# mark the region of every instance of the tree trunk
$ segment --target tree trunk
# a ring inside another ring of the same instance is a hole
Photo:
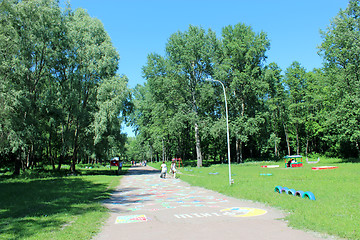
[[[197,122],[198,120],[198,110],[196,98],[196,89],[197,81],[201,79],[196,79],[196,72],[195,65],[194,61],[190,64],[192,64],[192,75],[189,80],[190,80],[190,85],[189,85],[191,93],[192,99],[192,105],[193,111],[195,114],[195,121],[194,125],[195,131],[196,151],[197,159],[197,167],[202,167],[203,157],[202,159],[201,142],[199,132],[199,127]]]
[[[20,175],[21,165],[21,153],[20,151],[16,152],[18,153],[12,154],[11,155],[14,161],[14,171],[13,175],[17,175],[16,176]]]
[[[78,149],[78,138],[79,134],[78,125],[75,131],[74,142],[74,149],[73,151],[71,164],[70,169],[71,173],[75,173],[76,169],[76,164]]]
[[[237,163],[241,163],[243,162],[242,141],[238,139],[236,140],[237,148],[238,148],[237,150],[238,160],[237,158]],[[245,110],[245,103],[243,97],[241,97],[241,115],[244,120]],[[234,92],[236,96],[236,92],[234,90]]]
[[[275,133],[274,147],[275,156],[278,157],[277,141],[276,139],[277,137]]]
[[[164,141],[162,138],[162,161],[165,161],[165,148]]]
[[[23,169],[28,169],[30,168],[31,154],[33,147],[33,145],[32,145],[29,150],[28,150],[26,155],[25,166],[23,166]]]
[[[70,114],[68,114],[67,118],[67,122],[65,127],[63,123],[62,125],[61,132],[61,144],[62,142],[61,152],[59,157],[58,168],[59,172],[61,170],[62,162],[65,157],[66,156],[67,156],[68,147],[66,146],[65,133],[67,133],[69,128],[70,120]]]
[[[306,140],[306,152],[305,150],[306,157],[308,155],[309,141],[308,137]]]
[[[360,148],[359,141],[356,141],[356,146],[358,153],[358,157],[360,157]]]
[[[153,150],[151,145],[150,144],[150,149],[151,159],[151,163],[153,163]]]
[[[235,140],[236,144],[236,162],[239,163],[240,161],[239,145],[239,140],[237,139]]]
[[[201,144],[199,133],[199,128],[197,123],[195,123],[195,134],[196,146],[197,162],[197,167],[202,167],[202,162],[203,158],[202,160]]]
[[[288,155],[291,155],[290,150],[290,146],[288,134],[287,130],[286,125],[284,122],[283,125],[285,134],[286,140],[288,151]]]
[[[296,124],[296,146],[297,144],[296,149],[296,154],[299,155],[300,151],[299,135],[298,130],[298,124]]]
[[[243,163],[243,150],[242,152],[243,148],[243,146],[242,148],[243,144],[242,141],[239,141],[239,145],[240,159],[240,163]]]
[[[64,157],[65,156],[61,154],[59,157],[58,164],[58,171],[62,170],[61,169],[62,163],[62,161]]]
[[[51,132],[50,132],[48,140],[48,144],[47,155],[49,160],[50,158],[50,162],[54,171],[56,169],[55,165],[54,156],[52,152],[51,140],[52,136]]]
[[[242,141],[238,139],[236,139],[236,155],[237,163],[242,163],[243,161],[242,143]]]
[[[78,148],[76,143],[75,145],[71,161],[71,165],[70,168],[71,173],[75,173],[76,169],[77,152],[78,150]]]

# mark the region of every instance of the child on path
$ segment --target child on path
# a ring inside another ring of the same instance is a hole
[[[175,179],[176,177],[176,163],[174,160],[171,165],[170,173],[171,172],[173,175]]]
[[[163,161],[163,163],[161,165],[161,171],[160,178],[166,178],[167,167],[165,163],[165,161]]]

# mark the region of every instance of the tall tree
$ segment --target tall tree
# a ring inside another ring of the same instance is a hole
[[[70,42],[70,49],[67,64],[62,65],[61,73],[62,99],[63,104],[66,114],[66,121],[64,127],[64,134],[71,140],[70,145],[67,145],[71,150],[72,161],[71,166],[71,171],[75,172],[75,165],[77,160],[80,143],[86,139],[86,133],[84,130],[89,127],[93,119],[91,114],[96,108],[97,87],[103,80],[114,76],[118,66],[119,55],[112,45],[111,40],[106,32],[102,23],[97,19],[91,18],[85,10],[81,9],[77,9],[74,13],[70,15],[68,38]]]
[[[207,33],[202,27],[189,26],[188,31],[175,33],[171,35],[166,46],[166,50],[170,64],[173,68],[175,78],[180,84],[187,109],[186,113],[189,117],[194,127],[196,149],[197,161],[197,166],[201,168],[203,160],[201,146],[201,139],[199,127],[201,118],[200,114],[199,105],[201,88],[205,79],[213,73],[213,59],[219,48],[215,33],[209,29]]]
[[[325,61],[325,66],[331,88],[331,92],[333,101],[332,115],[337,117],[334,122],[337,126],[342,139],[345,139],[355,144],[359,156],[360,154],[360,101],[360,55],[359,51],[360,45],[360,0],[350,0],[348,6],[345,10],[341,10],[335,18],[331,22],[326,31],[322,32],[323,41],[320,47],[320,51]]]
[[[294,61],[291,66],[286,69],[285,76],[285,81],[287,89],[289,96],[288,100],[289,100],[288,108],[289,112],[289,118],[290,132],[295,143],[296,154],[300,154],[300,139],[301,131],[304,125],[305,119],[305,97],[307,86],[307,82],[306,77],[307,77],[305,68],[301,66],[299,62]]]
[[[130,93],[127,87],[128,80],[126,76],[117,76],[102,80],[97,90],[97,110],[94,114],[94,121],[92,124],[94,135],[94,145],[100,145],[101,148],[106,149],[111,156],[118,156],[120,152],[124,152],[124,146],[126,138],[125,135],[120,133],[121,125],[131,108],[130,99]]]
[[[168,150],[169,143],[168,145],[169,129],[168,124],[174,111],[173,100],[176,95],[173,91],[172,79],[168,77],[170,74],[167,60],[157,54],[149,54],[147,65],[143,67],[144,76],[147,80],[146,90],[147,92],[145,95],[141,92],[140,98],[146,97],[147,98],[137,102],[139,107],[148,115],[143,115],[142,119],[146,120],[141,131],[144,138],[142,144],[149,144],[150,141],[154,148],[161,153],[163,161],[167,159],[169,148]]]
[[[322,153],[322,147],[325,145],[321,143],[321,139],[324,135],[325,126],[324,122],[330,117],[327,113],[326,103],[327,99],[331,97],[331,93],[328,92],[328,88],[323,70],[319,69],[315,69],[311,72],[306,73],[307,86],[305,90],[304,107],[304,121],[305,135],[304,137],[306,142],[305,153],[307,155],[312,152]]]
[[[15,165],[15,174],[20,174],[20,167],[26,169],[36,160],[48,158],[55,168],[55,159],[60,155],[60,160],[67,156],[72,158],[71,170],[75,172],[75,165],[80,156],[93,155],[94,149],[94,136],[99,137],[105,133],[100,131],[95,132],[91,125],[97,112],[101,115],[108,108],[104,107],[109,101],[97,101],[99,87],[102,92],[99,96],[105,99],[105,94],[110,94],[111,99],[111,91],[103,91],[108,82],[118,85],[126,93],[126,79],[115,77],[119,56],[112,44],[102,24],[99,20],[91,18],[85,11],[80,9],[74,12],[69,7],[62,12],[58,1],[38,0],[32,1],[1,1],[0,6],[0,56],[0,102],[4,104],[5,108],[1,109],[0,126],[0,136],[1,140],[0,153],[1,157],[11,158]],[[112,137],[120,133],[120,124],[113,120],[105,123],[107,130],[112,129]],[[112,119],[117,118],[113,112],[120,109],[127,110],[125,98],[120,98],[119,102],[116,109],[107,111]],[[112,140],[112,147],[118,143]]]
[[[269,123],[270,130],[269,145],[274,148],[274,155],[279,158],[279,150],[280,138],[283,127],[286,117],[284,110],[285,110],[285,102],[286,97],[283,82],[283,76],[281,73],[282,70],[280,68],[276,63],[270,63],[266,68],[264,74],[264,79],[268,82],[269,88],[268,94],[266,98],[266,103],[269,113]],[[287,140],[288,147],[289,145]]]
[[[222,55],[218,58],[219,64],[215,77],[219,79],[223,79],[227,87],[231,92],[229,100],[231,106],[230,110],[232,130],[236,138],[237,156],[237,162],[243,162],[243,144],[248,142],[250,137],[258,133],[260,129],[259,126],[264,122],[264,118],[260,115],[261,99],[265,96],[268,86],[266,82],[262,76],[263,64],[266,58],[265,53],[269,46],[269,41],[264,31],[257,34],[250,27],[243,24],[236,24],[234,27],[230,25],[222,29]]]
[[[44,1],[39,0],[23,2],[2,1],[1,6],[1,25],[2,30],[1,35],[8,45],[4,49],[1,61],[2,70],[1,74],[4,79],[4,87],[12,90],[6,93],[8,99],[12,101],[8,106],[14,107],[7,120],[11,123],[11,127],[7,129],[9,142],[12,150],[12,156],[16,156],[15,165],[15,174],[19,174],[19,159],[22,158],[22,167],[28,167],[35,156],[36,149],[41,152],[42,125],[43,126],[42,122],[44,118],[41,114],[45,104],[42,100],[46,87],[48,81],[52,79],[51,71],[52,67],[52,61],[56,47],[54,44],[60,36],[59,31],[62,21],[60,8],[55,1]]]

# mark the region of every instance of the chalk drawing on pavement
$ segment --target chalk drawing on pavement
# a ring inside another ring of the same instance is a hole
[[[144,215],[131,215],[127,216],[118,216],[116,219],[115,224],[126,223],[133,223],[144,222],[148,221],[148,218]]]
[[[267,213],[267,211],[262,209],[253,208],[243,207],[231,207],[233,208],[228,208],[220,210],[224,215],[227,215],[233,217],[250,217],[263,215]]]
[[[215,217],[219,217],[223,216],[228,217],[246,217],[259,216],[267,213],[267,211],[262,209],[253,208],[241,207],[242,208],[236,207],[232,207],[234,208],[228,208],[220,210],[220,213],[215,212],[203,213],[196,213],[178,214],[174,214],[174,217],[180,219],[202,218]]]
[[[173,216],[179,219],[183,219],[196,218],[200,218],[215,217],[213,216],[218,217],[223,216],[222,214],[216,213],[191,213],[187,214],[176,214]]]

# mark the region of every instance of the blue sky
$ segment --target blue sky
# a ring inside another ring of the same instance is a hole
[[[120,55],[120,63],[118,73],[127,75],[129,79],[129,87],[133,88],[138,84],[144,84],[141,68],[146,64],[146,58],[148,54],[153,53],[164,55],[165,46],[170,35],[178,31],[187,31],[189,25],[201,26],[205,29],[211,28],[220,37],[221,31],[224,26],[242,23],[252,27],[255,32],[263,31],[267,34],[270,41],[270,49],[267,53],[267,63],[276,62],[284,71],[293,61],[297,61],[309,71],[322,66],[322,60],[317,53],[317,48],[322,42],[320,30],[325,30],[333,18],[338,14],[339,10],[347,8],[348,0],[180,0],[71,0],[70,2],[72,9],[81,8],[86,9],[91,17],[100,19],[111,38]],[[131,129],[124,127],[124,131],[133,136]]]

